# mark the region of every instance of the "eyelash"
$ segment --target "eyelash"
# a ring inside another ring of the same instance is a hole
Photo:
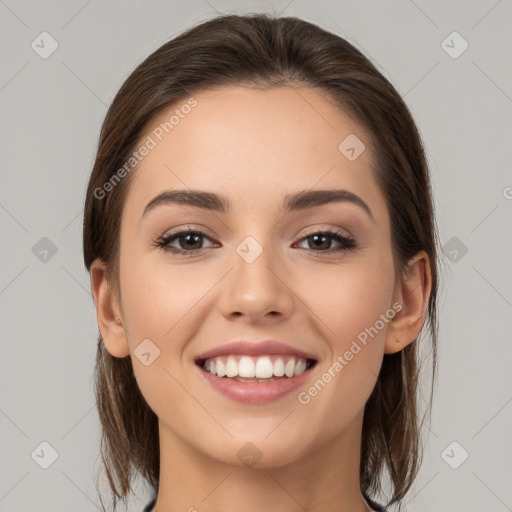
[[[315,235],[327,235],[332,239],[342,244],[342,248],[323,250],[318,251],[313,249],[303,249],[310,253],[326,253],[330,254],[356,250],[360,245],[351,237],[345,235],[339,231],[331,230],[321,230],[319,231],[312,231],[308,233],[299,240],[299,243]],[[189,250],[178,249],[169,245],[173,241],[185,235],[193,234],[203,236],[211,241],[211,238],[201,231],[187,229],[168,234],[170,235],[160,237],[154,244],[165,252],[188,257],[197,255],[204,248]]]

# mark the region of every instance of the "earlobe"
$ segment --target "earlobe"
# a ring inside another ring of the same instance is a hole
[[[390,323],[386,335],[385,348],[384,353],[389,354],[396,353],[414,341],[418,336],[423,326],[430,296],[432,283],[429,257],[425,251],[421,251],[410,260],[404,278],[404,282],[396,292],[398,304],[402,307]]]
[[[91,283],[91,287],[94,300],[98,323],[98,327],[105,345],[108,351],[112,356],[120,358],[126,357],[130,354],[129,345],[127,340],[125,327],[123,325],[122,318],[116,294],[110,285],[106,278],[106,269],[105,265],[101,260],[97,259],[91,265],[90,271]]]

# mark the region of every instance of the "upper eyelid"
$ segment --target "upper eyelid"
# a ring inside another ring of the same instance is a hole
[[[197,228],[192,222],[184,225],[164,231],[160,238],[164,238],[185,232],[191,231],[194,232],[200,232],[209,236],[212,238],[217,238],[210,229],[202,225],[197,225]],[[320,227],[316,224],[315,224],[304,227],[299,232],[306,229],[306,235],[313,233],[328,231],[338,231],[347,237],[354,238],[350,230],[344,227],[336,226],[324,227]]]
[[[172,236],[179,235],[190,232],[196,232],[207,235],[211,238],[216,238],[209,229],[203,226],[199,227],[190,227],[190,225],[186,225],[180,227],[174,228],[166,231],[162,234],[160,238],[167,238]]]
[[[318,227],[308,227],[304,229],[306,229],[306,233],[300,238],[304,238],[305,236],[309,236],[313,234],[326,232],[330,232],[334,233],[339,234],[348,238],[354,238],[351,232],[346,229],[347,228],[333,227],[324,228]]]

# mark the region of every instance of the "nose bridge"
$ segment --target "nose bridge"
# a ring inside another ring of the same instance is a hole
[[[233,269],[228,288],[225,292],[222,302],[223,313],[228,316],[234,313],[257,317],[261,317],[271,312],[287,315],[291,309],[292,301],[289,290],[285,284],[285,279],[279,275],[280,262],[277,261],[277,254],[269,244],[269,237],[265,238],[266,244],[260,243],[254,236],[250,235],[244,238],[235,248],[233,256]]]

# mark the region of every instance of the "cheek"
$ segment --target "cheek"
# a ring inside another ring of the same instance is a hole
[[[306,285],[308,290],[307,299],[308,305],[325,326],[325,336],[330,340],[333,351],[344,351],[359,334],[374,325],[391,306],[391,302],[393,291],[393,269],[390,262],[382,260],[371,262],[361,262],[361,264],[326,268],[310,276]]]
[[[127,320],[127,327],[129,331],[130,345],[133,349],[142,339],[148,338],[161,341],[174,337],[180,325],[180,319],[184,318],[194,307],[197,303],[199,298],[208,290],[208,282],[204,282],[206,277],[194,272],[186,272],[177,265],[167,265],[164,261],[157,265],[150,263],[156,258],[141,254],[133,254],[125,257],[120,268],[120,274],[122,286],[122,296],[123,312]]]
[[[157,264],[153,263],[156,258],[134,253],[126,256],[121,265],[120,272],[122,287],[122,302],[128,341],[132,355],[133,369],[141,391],[150,405],[159,409],[155,402],[162,396],[162,390],[166,388],[166,400],[184,399],[172,376],[183,375],[185,365],[193,364],[190,360],[186,360],[188,354],[185,350],[190,341],[199,336],[202,325],[201,315],[207,304],[209,309],[215,307],[208,299],[208,291],[212,289],[219,280],[217,273],[210,271],[206,272],[186,271],[179,265],[167,264],[163,257]],[[147,366],[139,358],[139,354],[149,352],[151,359],[155,353],[154,362]]]
[[[330,403],[335,407],[351,416],[363,406],[373,389],[382,362],[386,332],[389,322],[395,314],[392,305],[394,278],[392,260],[381,256],[357,265],[341,266],[334,271],[332,267],[326,275],[317,275],[316,287],[308,286],[312,291],[308,296],[308,305],[319,320],[316,324],[328,343],[329,355],[318,370],[318,378],[323,382],[318,382],[314,389],[306,390],[305,401],[321,395],[317,402]],[[322,282],[327,282],[328,286],[318,286]]]
[[[146,255],[133,253],[124,257],[120,270],[120,275],[122,286],[122,296],[123,314],[126,322],[127,336],[131,353],[134,374],[141,392],[150,407],[159,415],[168,408],[169,403],[180,403],[188,399],[173,377],[182,380],[180,376],[183,349],[194,334],[190,319],[198,300],[208,289],[208,283],[201,283],[199,279],[185,273],[176,266],[161,264],[148,264],[152,260]],[[149,353],[150,363],[145,365],[143,353]]]

